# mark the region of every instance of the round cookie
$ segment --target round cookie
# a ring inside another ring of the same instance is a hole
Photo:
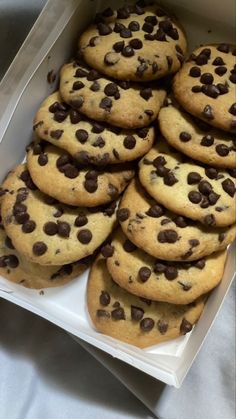
[[[145,7],[145,3],[138,2],[136,5],[122,7],[114,11],[109,8],[96,15],[94,24],[90,25],[81,36],[79,40],[79,46],[82,50],[86,61],[92,66],[103,73],[111,77],[122,80],[132,80],[141,81],[154,80],[175,72],[179,69],[184,59],[184,55],[186,51],[186,38],[183,29],[173,16],[170,16],[167,12],[156,5]]]
[[[103,255],[107,258],[107,268],[114,281],[121,287],[125,289],[132,294],[145,298],[160,301],[168,302],[174,304],[188,304],[195,300],[200,296],[207,293],[215,287],[216,287],[222,278],[227,254],[226,250],[221,252],[215,253],[205,258],[192,262],[167,262],[153,257],[134,246],[124,234],[120,228],[113,235],[111,245],[106,245],[102,250]]]
[[[139,164],[140,165],[139,176],[141,183],[153,198],[170,210],[176,213],[199,221],[208,226],[226,226],[232,224],[236,221],[235,193],[236,189],[235,184],[235,170],[231,171],[231,176],[228,171],[222,169],[218,170],[209,166],[205,167],[187,158],[169,147],[167,143],[162,140],[158,140],[157,144],[149,151]]]
[[[32,180],[42,192],[68,205],[93,207],[99,205],[109,203],[118,197],[128,184],[131,179],[134,175],[134,170],[131,170],[131,166],[112,165],[104,170],[95,170],[94,167],[81,168],[73,158],[65,151],[48,143],[41,141],[32,144],[28,151],[27,158],[27,164]]]
[[[1,204],[2,222],[7,234],[11,239],[14,246],[21,254],[33,262],[45,265],[61,265],[71,263],[90,255],[97,249],[110,234],[116,222],[115,209],[116,211],[116,202],[111,203],[108,207],[95,207],[90,209],[83,207],[72,207],[62,204],[41,192],[35,186],[25,165],[19,165],[10,173],[4,182],[2,188],[5,192]]]
[[[150,197],[142,187],[136,178],[130,184],[124,194],[117,213],[117,217],[126,236],[138,247],[156,258],[171,261],[185,261],[187,262],[199,259],[218,251],[225,249],[235,238],[236,234],[236,224],[225,228],[209,228],[197,222],[181,216],[169,211]]]
[[[145,154],[151,147],[153,143],[155,133],[153,127],[147,127],[135,131],[131,130],[124,130],[93,121],[87,119],[69,106],[63,102],[58,92],[55,92],[46,99],[40,107],[35,117],[34,124],[34,130],[39,137],[67,151],[81,164],[87,165],[90,163],[97,166],[103,166],[109,164],[115,164],[134,160]]]
[[[24,286],[28,288],[37,289],[61,286],[71,281],[87,269],[89,265],[90,257],[85,258],[73,263],[60,266],[44,266],[30,261],[15,249],[11,241],[5,232],[2,224],[0,224],[0,275],[13,282]]]
[[[178,101],[187,111],[201,119],[218,128],[234,133],[236,133],[236,99],[235,95],[236,85],[236,45],[219,44],[217,45],[208,45],[196,49],[190,56],[189,60],[185,63],[180,71],[176,75],[173,82],[173,91],[175,96]]]
[[[215,167],[229,168],[236,169],[236,136],[217,129],[202,121],[193,117],[182,109],[177,104],[173,103],[167,106],[162,108],[158,116],[160,131],[170,145],[192,158]],[[170,125],[169,121],[173,121]]]
[[[93,120],[105,122],[115,126],[127,129],[141,128],[147,126],[155,120],[166,96],[165,88],[153,83],[137,84],[132,84],[126,81],[118,82],[103,76],[95,70],[90,68],[80,60],[71,63],[65,64],[60,71],[60,93],[64,101],[80,112]]]
[[[98,257],[92,266],[89,277],[87,289],[87,298],[88,310],[92,321],[97,330],[105,334],[127,343],[143,348],[169,340],[190,332],[194,323],[196,323],[203,310],[206,297],[201,297],[195,302],[188,305],[176,305],[160,302],[153,302],[150,300],[140,298],[129,293],[118,286],[112,279],[107,270],[105,261],[102,257]]]

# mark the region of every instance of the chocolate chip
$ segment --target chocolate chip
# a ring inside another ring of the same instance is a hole
[[[169,31],[168,31],[167,35],[173,39],[176,40],[180,39],[179,38],[178,30],[175,28],[173,28]]]
[[[105,140],[100,136],[99,136],[92,145],[93,147],[97,147],[102,148],[105,146]]]
[[[42,149],[41,144],[37,143],[33,145],[33,153],[34,155],[38,155],[42,153]]]
[[[97,30],[98,28],[99,35],[104,36],[108,35],[113,32],[112,31],[112,30],[110,26],[104,23],[100,22],[97,25]]]
[[[131,21],[128,26],[128,27],[132,32],[137,31],[141,30],[140,29],[140,26],[138,22],[136,21]]]
[[[134,51],[132,47],[128,45],[129,46],[125,46],[122,51],[122,55],[126,57],[130,57],[134,55]]]
[[[110,183],[108,185],[108,192],[107,192],[109,196],[113,199],[116,199],[119,194],[118,188],[114,185]]]
[[[222,58],[220,57],[216,57],[212,63],[212,65],[217,66],[221,66],[225,65],[225,64]]]
[[[197,247],[200,243],[198,239],[191,239],[190,238],[189,243],[191,247],[192,248]]]
[[[206,176],[211,179],[216,179],[218,176],[218,171],[214,168],[206,168],[205,171]]]
[[[199,191],[203,194],[205,195],[209,195],[212,191],[212,186],[208,181],[202,180],[201,180],[198,186]]]
[[[151,270],[147,267],[143,266],[145,267],[141,267],[138,272],[138,275],[140,279],[143,283],[147,281],[150,278],[151,274]]]
[[[232,197],[234,197],[236,189],[236,188],[233,181],[230,179],[229,178],[225,179],[222,183],[222,187],[225,192]]]
[[[202,270],[205,266],[205,262],[204,259],[203,259],[196,261],[194,264],[195,267]]]
[[[99,299],[101,305],[106,306],[110,304],[110,296],[108,292],[104,291],[102,291],[100,296]]]
[[[152,89],[150,88],[144,88],[140,90],[140,96],[147,101],[153,96],[152,93]]]
[[[123,246],[124,250],[129,253],[135,251],[137,249],[137,245],[136,247],[128,238],[124,243]]]
[[[161,220],[161,225],[165,225],[171,222],[172,221],[168,218],[165,218]]]
[[[77,216],[75,220],[74,224],[76,227],[80,227],[86,225],[88,222],[88,218],[83,214],[81,214]]]
[[[29,220],[25,222],[22,226],[22,231],[25,233],[30,233],[34,231],[36,227],[36,223],[32,220]]]
[[[118,221],[123,222],[127,220],[129,218],[130,214],[130,210],[127,208],[122,208],[117,211],[117,217]]]
[[[118,94],[118,88],[116,84],[114,83],[110,83],[106,85],[104,89],[104,93],[108,96],[114,96],[117,92]]]
[[[200,79],[201,83],[209,85],[213,83],[214,79],[213,75],[210,73],[205,73],[203,74],[202,74]]]
[[[166,267],[165,264],[164,264],[160,262],[156,262],[154,268],[154,272],[157,273],[161,273],[161,274],[165,272]]]
[[[192,90],[192,92],[196,93],[200,93],[202,91],[202,87],[197,85],[195,86],[193,86],[191,90]]]
[[[184,132],[184,131],[180,133],[179,137],[181,141],[186,142],[190,141],[192,137],[191,134],[187,133],[189,132]]]
[[[90,86],[90,90],[94,91],[95,92],[99,91],[100,90],[100,86],[99,82],[95,81],[94,81],[92,85]]]
[[[88,72],[85,70],[81,68],[79,68],[76,70],[75,77],[87,77]]]
[[[195,77],[200,77],[201,73],[201,69],[198,67],[197,66],[193,66],[193,68],[192,66],[189,72],[189,75],[192,77],[197,78]]]
[[[77,81],[73,83],[72,89],[75,90],[79,90],[85,86],[83,82],[79,81]]]
[[[159,319],[157,323],[157,327],[159,332],[163,335],[167,332],[168,328],[168,324],[165,320],[161,319]]]
[[[147,62],[143,62],[137,67],[136,74],[137,76],[141,78],[142,78],[144,72],[147,70],[148,66],[146,63]]]
[[[211,205],[215,205],[218,200],[220,197],[221,196],[215,193],[216,192],[211,192],[208,197],[209,202]]]
[[[191,331],[192,329],[192,324],[184,318],[183,319],[180,326],[180,332],[185,335],[187,333]]]
[[[124,28],[126,27],[122,28],[120,32],[120,36],[123,38],[128,38],[132,37],[132,33],[129,28]]]
[[[74,99],[70,100],[70,105],[75,108],[79,108],[83,105],[84,101],[83,97],[81,96],[80,96],[76,99]]]
[[[112,106],[112,100],[110,98],[106,97],[102,99],[99,105],[99,107],[105,110],[106,111],[110,111],[110,110]]]
[[[173,219],[173,220],[176,225],[177,226],[181,228],[183,228],[187,227],[188,223],[187,222],[183,216],[178,216]]]
[[[48,162],[48,156],[45,154],[41,153],[38,158],[38,164],[41,166],[45,166]]]
[[[62,221],[58,221],[58,235],[61,237],[68,238],[70,234],[71,228],[69,224],[69,223],[63,221],[62,223]]]
[[[70,122],[73,124],[76,124],[81,121],[81,117],[79,113],[76,110],[72,109],[71,109],[69,114],[70,118]]]
[[[224,157],[228,155],[230,150],[228,146],[224,144],[219,144],[217,145],[216,145],[215,149],[217,153],[218,154],[222,157]]]
[[[201,178],[200,174],[196,172],[190,172],[187,177],[187,182],[189,185],[196,184],[200,182]]]
[[[215,72],[216,74],[220,76],[224,75],[227,71],[227,68],[223,66],[218,66],[220,67],[216,67]]]
[[[207,64],[208,60],[208,57],[207,56],[203,54],[199,54],[196,58],[195,61],[197,65],[201,66]]]
[[[71,159],[71,157],[67,154],[63,154],[57,159],[56,164],[57,168],[61,171],[64,171],[63,167],[67,164],[70,163]]]
[[[41,241],[37,241],[39,242],[35,242],[33,246],[32,250],[34,254],[34,255],[39,256],[44,255],[42,254],[46,253],[47,249],[47,245],[43,242]]]
[[[229,78],[232,83],[235,84],[236,84],[236,74],[234,73],[232,74],[231,74]]]
[[[135,306],[131,305],[131,319],[135,321],[139,321],[143,318],[144,312],[144,310],[140,307]]]
[[[121,52],[123,49],[125,45],[125,42],[123,41],[119,41],[117,42],[113,45],[113,49],[117,52]]]
[[[217,48],[217,50],[221,51],[219,52],[228,53],[229,51],[229,46],[230,45],[224,43],[220,44]]]
[[[205,118],[209,120],[215,119],[214,118],[214,116],[212,107],[210,105],[206,105],[205,108],[204,108],[202,113]]]
[[[174,230],[168,229],[170,230],[163,230],[158,234],[157,238],[160,243],[175,243],[178,239],[178,235],[176,231]]]
[[[112,245],[108,244],[104,245],[101,249],[101,254],[102,254],[104,258],[108,258],[113,256],[114,252],[114,247]]]
[[[147,317],[147,318],[142,319],[140,323],[140,327],[143,332],[148,332],[152,330],[154,326],[154,322],[153,319]]]
[[[236,178],[236,169],[229,169],[228,171],[230,175],[234,178]]]
[[[119,308],[114,309],[111,313],[112,318],[116,320],[125,320],[125,313],[123,308],[121,307],[117,307]]]
[[[176,267],[172,266],[167,266],[165,270],[164,274],[166,278],[166,279],[171,280],[173,280],[177,278],[178,276],[178,271]]]
[[[91,47],[95,47],[99,42],[100,40],[98,36],[93,36],[95,37],[90,38],[89,42],[89,46]]]
[[[82,229],[84,230],[80,230],[77,234],[77,237],[79,241],[83,244],[88,244],[92,239],[92,233],[87,229]]]
[[[220,243],[223,242],[226,236],[225,233],[220,233],[218,237],[218,239]]]
[[[99,309],[98,309],[96,313],[97,317],[102,318],[110,318],[110,313],[105,310]]]
[[[164,174],[164,184],[168,186],[172,186],[176,183],[178,182],[178,181],[174,174],[170,171],[168,171],[168,172]]]
[[[209,215],[205,216],[203,222],[204,220],[204,224],[206,224],[208,226],[214,226],[216,225],[215,218],[213,214],[207,214]]]
[[[124,139],[123,144],[126,149],[132,149],[134,148],[136,144],[136,140],[134,136],[130,135],[127,135]]]
[[[129,41],[129,45],[134,49],[141,49],[143,46],[143,44],[141,40],[137,38],[133,38],[133,39]]]
[[[201,194],[199,192],[195,191],[190,191],[188,195],[188,198],[192,203],[197,204],[201,202],[202,198]]]
[[[141,138],[146,138],[146,137],[148,133],[148,128],[144,128],[137,130],[137,135]]]
[[[203,146],[209,147],[213,145],[214,141],[214,137],[213,136],[208,134],[209,135],[204,136],[201,140],[201,143],[199,143]]]
[[[20,212],[15,215],[15,219],[18,224],[23,224],[27,221],[29,220],[29,214],[25,212]]]
[[[166,58],[169,71],[170,70],[172,66],[173,62],[173,58],[170,56],[166,56]]]
[[[117,10],[117,18],[120,19],[125,19],[129,18],[130,14],[128,9],[127,7],[123,7],[118,9]]]
[[[59,130],[54,130],[50,131],[50,136],[54,139],[59,140],[61,137],[64,131],[62,130],[61,130],[57,129]]]
[[[145,213],[149,216],[155,218],[161,217],[164,213],[165,212],[163,207],[161,205],[157,204],[156,204],[152,206],[151,206],[147,212]]]
[[[229,113],[230,113],[235,116],[236,116],[236,103],[233,103],[229,109]]]
[[[213,85],[203,85],[202,88],[202,92],[206,95],[213,98],[217,98],[221,93],[220,89],[217,86]]]
[[[94,193],[98,188],[97,180],[91,179],[86,179],[84,183],[84,187],[88,193]]]
[[[5,262],[7,266],[14,269],[19,265],[19,261],[17,257],[14,255],[8,255],[6,256],[5,257]]]
[[[47,222],[46,224],[45,222],[43,229],[45,233],[46,234],[50,236],[52,236],[56,234],[57,234],[58,230],[58,225],[56,223],[52,222]]]

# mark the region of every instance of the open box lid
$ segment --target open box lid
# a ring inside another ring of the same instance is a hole
[[[97,9],[112,5],[118,2],[97,1],[89,2],[81,0],[67,0],[65,9],[65,2],[61,0],[49,0],[36,23],[0,85],[0,112],[2,116],[0,120],[0,160],[0,179],[4,176],[6,172],[23,158],[25,146],[31,141],[32,120],[40,102],[56,88],[58,78],[50,86],[46,81],[48,72],[52,70],[58,72],[60,67],[71,55],[78,33],[78,29],[82,30],[86,26]],[[45,290],[46,298],[42,298],[37,291],[27,290],[0,278],[0,295],[5,298],[47,319],[73,334],[116,357],[169,384],[180,386],[198,351],[224,299],[233,277],[234,269],[234,257],[235,247],[231,247],[223,280],[219,287],[212,293],[202,317],[189,338],[182,356],[173,356],[162,354],[147,355],[145,351],[131,347],[106,336],[97,333],[88,322],[85,306],[86,280],[86,273],[76,282],[69,284],[61,289]],[[200,43],[232,40],[233,28],[229,25],[222,25],[223,17],[222,10],[214,11],[214,17],[208,20],[205,2],[193,2],[193,7],[186,1],[181,0],[177,6],[174,1],[166,2],[180,17],[189,34],[190,48]],[[229,22],[233,21],[231,14]]]

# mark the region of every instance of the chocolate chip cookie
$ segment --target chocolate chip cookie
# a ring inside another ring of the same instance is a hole
[[[188,60],[174,78],[173,87],[174,94],[179,103],[189,112],[197,117],[218,128],[234,133],[236,133],[236,99],[235,95],[236,87],[236,46],[223,43],[215,45],[207,45],[196,49],[190,56]]]
[[[95,16],[94,24],[90,25],[81,36],[79,40],[79,46],[82,50],[86,61],[92,66],[103,73],[111,77],[122,80],[131,80],[142,81],[153,80],[175,72],[179,69],[184,59],[184,55],[186,51],[186,38],[183,30],[181,26],[174,17],[157,5],[147,6],[143,3],[138,2],[136,5],[125,6],[113,11],[110,7]]]
[[[109,203],[118,197],[128,184],[131,179],[134,175],[134,170],[132,170],[130,165],[113,165],[103,170],[95,170],[94,167],[81,168],[78,164],[68,153],[61,149],[43,141],[31,143],[27,156],[27,164],[32,180],[42,192],[68,205],[93,207],[99,205]]]
[[[162,140],[158,140],[157,144],[153,147],[141,161],[140,166],[139,177],[141,182],[145,188],[154,199],[161,204],[165,205],[168,209],[179,214],[201,222],[208,226],[226,226],[232,224],[236,221],[235,184],[235,171],[218,170],[212,167],[201,165],[187,158],[169,147],[167,143]]]
[[[125,234],[131,240],[130,245],[131,249],[136,246],[148,253],[156,258],[173,261],[187,261],[197,260],[213,253],[224,249],[235,239],[236,233],[236,224],[225,228],[207,227],[202,224],[171,212],[151,198],[141,186],[138,180],[134,179],[126,190],[122,199],[117,213],[117,217]]]
[[[130,293],[144,298],[176,304],[188,304],[197,299],[200,295],[205,294],[217,286],[222,278],[227,254],[226,250],[211,255],[205,258],[190,262],[169,262],[155,258],[131,244],[120,228],[114,232],[111,243],[102,248],[102,253],[107,259],[107,268],[114,281],[122,288],[126,289]]]
[[[77,262],[60,266],[44,266],[30,261],[15,249],[10,238],[6,234],[2,224],[0,222],[0,275],[13,282],[24,286],[24,287],[36,289],[61,286],[69,282],[81,274],[84,270],[88,268],[91,257],[84,258]]]
[[[106,122],[117,127],[128,129],[141,128],[150,124],[156,117],[164,101],[166,94],[165,89],[157,84],[132,84],[126,81],[117,82],[102,75],[79,60],[65,65],[62,67],[60,75],[60,93],[65,102],[81,113],[94,120]]]
[[[98,166],[104,166],[108,164],[115,164],[134,160],[143,155],[150,149],[153,143],[155,134],[153,127],[147,127],[133,131],[134,130],[124,130],[87,119],[77,111],[62,101],[58,91],[49,96],[41,105],[36,115],[34,122],[34,129],[36,134],[41,138],[65,150],[69,153],[81,164],[85,165],[92,164]]]
[[[16,250],[31,261],[45,265],[61,265],[71,263],[90,255],[99,247],[111,232],[115,225],[116,219],[115,213],[116,207],[116,202],[112,202],[109,206],[103,207],[95,207],[90,209],[83,207],[71,207],[60,203],[53,198],[39,191],[33,182],[25,165],[19,165],[10,173],[4,182],[1,189],[4,193],[1,204],[2,223]]]
[[[205,297],[201,297],[195,302],[188,305],[176,305],[160,302],[154,302],[150,300],[137,297],[120,288],[112,279],[108,272],[105,261],[102,257],[98,257],[94,263],[90,272],[87,291],[87,298],[88,310],[93,323],[97,330],[112,337],[127,343],[143,348],[184,335],[192,330],[192,326],[196,323],[202,312],[204,307]]]
[[[171,145],[183,153],[194,159],[210,165],[216,167],[236,169],[236,136],[221,130],[214,128],[201,120],[194,117],[187,113],[175,103],[172,103],[167,106],[162,108],[158,116],[159,125],[161,132],[170,145]]]

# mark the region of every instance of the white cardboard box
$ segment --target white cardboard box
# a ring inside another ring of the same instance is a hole
[[[71,55],[75,47],[78,34],[88,23],[96,11],[111,5],[122,4],[117,1],[49,0],[3,80],[0,87],[0,181],[8,171],[23,159],[26,145],[30,142],[32,135],[32,120],[37,109],[42,100],[55,89],[58,80],[53,84],[47,84],[47,73],[52,70],[58,72],[59,68]],[[218,312],[233,279],[235,268],[235,246],[231,246],[223,279],[221,283],[210,296],[203,314],[191,334],[168,343],[157,345],[149,349],[142,350],[118,341],[95,331],[91,324],[87,313],[85,300],[87,273],[63,287],[45,290],[42,296],[39,291],[25,289],[0,277],[0,296],[21,306],[45,318],[85,341],[130,364],[165,383],[179,387],[199,350]],[[190,49],[202,43],[213,42],[229,42],[234,40],[234,0],[227,0],[224,5],[220,2],[211,0],[205,1],[170,0],[165,2],[177,15],[187,30]]]

